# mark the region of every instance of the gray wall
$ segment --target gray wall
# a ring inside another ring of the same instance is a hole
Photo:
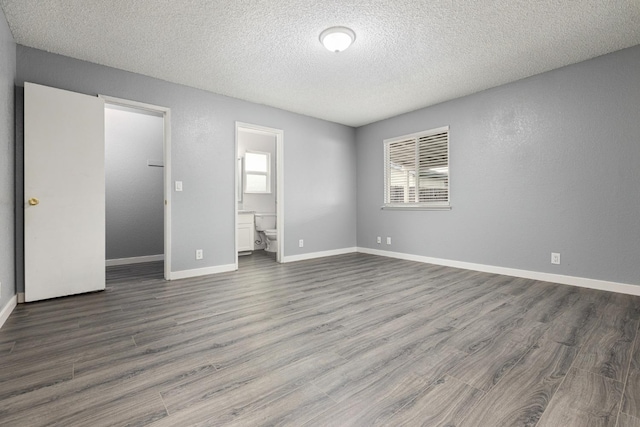
[[[466,97],[362,127],[357,130],[358,246],[439,258],[634,284],[640,284],[640,74],[640,46],[631,48]],[[393,211],[380,209],[383,202],[383,139],[438,127],[450,124],[451,192],[452,211]],[[375,244],[375,236],[392,236],[392,246]],[[551,251],[561,253],[561,265],[550,265]]]
[[[1,284],[0,293],[0,311],[15,294],[15,263],[14,240],[14,160],[15,156],[14,147],[14,82],[16,75],[16,47],[3,12],[0,8],[0,280]]]
[[[227,97],[120,70],[17,45],[17,86],[27,81],[92,95],[103,94],[172,108],[172,180],[183,180],[184,192],[173,192],[172,221],[172,271],[177,271],[231,264],[235,263],[234,240],[235,189],[233,184],[236,159],[235,144],[235,120],[284,130],[285,256],[356,246],[356,205],[355,170],[355,130],[349,127]],[[195,261],[195,249],[204,249],[204,260]],[[298,248],[297,240],[305,238],[305,248]],[[20,133],[17,138],[18,145],[23,137]]]
[[[139,110],[110,106],[105,109],[105,167],[106,189],[106,259],[115,259],[164,254],[164,204],[163,167],[148,167],[148,161],[163,161],[163,145],[164,123],[163,117]]]
[[[640,167],[640,46],[625,50],[480,93],[363,127],[355,131],[351,128],[29,48],[17,46],[17,85],[28,81],[94,95],[100,93],[172,108],[173,180],[183,180],[184,192],[173,194],[173,271],[234,263],[234,142],[235,120],[284,130],[285,256],[356,246],[356,183],[357,187],[357,242],[360,246],[455,260],[628,283],[640,283],[640,268],[636,260],[640,251]],[[446,125],[451,126],[451,211],[380,211],[382,201],[382,139]],[[2,66],[4,84],[2,120],[12,121],[12,40],[4,27]],[[13,166],[10,161],[1,171],[2,221],[3,236],[12,229],[11,198]],[[3,287],[13,282],[11,250],[2,250],[0,257]],[[375,236],[392,236],[392,246],[375,244]],[[562,253],[562,265],[550,265],[551,251]],[[205,260],[195,261],[194,250],[204,248]],[[12,145],[1,142],[9,155],[1,159],[12,158]],[[16,114],[22,106],[18,87]],[[17,146],[21,147],[21,129],[17,128]],[[305,239],[305,248],[297,248],[297,239]],[[11,122],[1,130],[11,135]]]
[[[248,132],[238,132],[238,153],[239,157],[244,157],[246,150],[263,152],[271,154],[271,188],[272,192],[268,194],[243,193],[243,200],[239,207],[240,209],[251,210],[258,212],[276,212],[276,177],[277,173],[276,168],[276,140],[274,136],[267,135]]]

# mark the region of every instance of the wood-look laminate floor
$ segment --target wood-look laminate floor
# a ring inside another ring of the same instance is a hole
[[[640,314],[640,298],[630,296],[360,254],[354,254],[279,265],[263,253],[240,258],[240,271],[172,282],[163,281],[161,263],[109,268],[107,291],[18,306],[0,331],[0,426],[105,426],[109,425],[198,426],[218,425],[365,426],[379,425],[472,426],[640,426],[640,340],[636,338]]]

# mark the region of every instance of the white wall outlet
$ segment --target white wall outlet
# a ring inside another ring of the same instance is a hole
[[[304,247],[304,241],[305,240],[301,239],[299,241],[299,246],[300,248]]]
[[[175,181],[175,191],[177,192],[179,192],[183,191],[183,185],[182,181]]]
[[[560,264],[560,253],[551,253],[551,263],[554,264]]]
[[[386,243],[387,245],[391,245],[391,237],[387,237],[386,239]]]
[[[381,244],[381,238],[379,235],[377,238],[377,243],[380,244]]]
[[[203,250],[201,249],[197,249],[195,253],[195,256],[196,260],[202,260],[203,258]]]

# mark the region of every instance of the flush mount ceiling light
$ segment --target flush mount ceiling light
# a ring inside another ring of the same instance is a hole
[[[338,27],[332,27],[325,30],[320,34],[320,41],[328,50],[337,53],[346,50],[355,40],[355,35],[354,31],[346,27],[336,26]]]

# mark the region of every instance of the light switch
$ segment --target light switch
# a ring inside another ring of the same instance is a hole
[[[183,189],[182,181],[175,181],[175,190],[176,192],[180,192],[184,190]]]

